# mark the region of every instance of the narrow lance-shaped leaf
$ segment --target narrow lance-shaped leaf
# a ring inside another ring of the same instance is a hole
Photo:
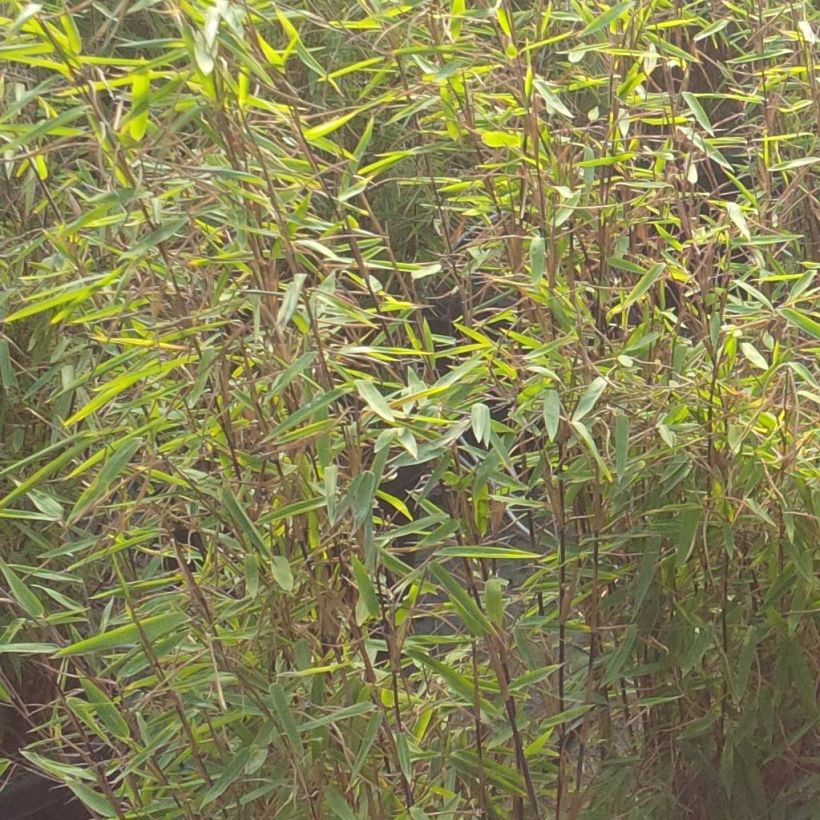
[[[676,561],[676,566],[681,566],[688,560],[694,545],[697,529],[701,519],[702,511],[700,507],[688,509],[678,516],[678,531]]]
[[[615,682],[619,677],[631,654],[637,638],[637,625],[633,623],[629,627],[623,639],[611,657],[605,671],[602,683],[603,686],[608,686]]]
[[[293,751],[301,757],[303,753],[303,747],[299,732],[293,715],[290,706],[288,696],[280,684],[273,684],[270,690],[272,703],[277,716],[282,724]]]
[[[690,92],[683,92],[682,96],[687,105],[697,121],[701,126],[710,136],[714,136],[714,131],[710,121],[697,96]]]
[[[69,523],[76,522],[92,505],[109,491],[143,443],[141,439],[137,438],[122,443],[105,462],[100,471],[83,493],[79,497],[68,517]]]
[[[587,388],[578,403],[572,417],[572,422],[579,422],[593,409],[598,399],[601,395],[606,387],[607,383],[605,379],[599,376],[594,379]]]
[[[475,403],[471,409],[471,424],[474,435],[477,441],[486,446],[489,442],[491,429],[491,417],[489,408],[484,403]]]
[[[539,235],[531,238],[529,253],[531,275],[534,285],[538,286],[543,278],[545,270],[545,240],[543,236]]]
[[[355,384],[358,392],[361,397],[372,411],[387,422],[392,423],[396,421],[396,416],[389,406],[387,402],[372,382],[364,380],[356,380]]]
[[[245,509],[228,486],[224,486],[221,493],[221,500],[229,516],[238,529],[240,534],[251,545],[265,555],[269,554],[270,550],[263,540],[261,535]]]
[[[595,19],[580,32],[579,36],[584,37],[598,32],[608,27],[615,22],[623,17],[631,10],[634,5],[633,0],[629,0],[614,6]]]
[[[294,587],[294,578],[289,561],[284,555],[273,555],[271,559],[271,569],[273,578],[284,592],[291,592]]]
[[[546,391],[543,402],[543,413],[547,434],[550,441],[554,441],[558,431],[560,422],[561,406],[559,394],[556,390],[551,389]]]
[[[369,616],[377,619],[380,615],[380,609],[378,596],[369,572],[365,566],[358,557],[353,556],[351,562],[354,579],[360,596],[363,602],[366,611]]]
[[[133,645],[139,642],[141,632],[148,640],[153,640],[171,631],[186,621],[188,617],[185,613],[174,611],[168,613],[152,616],[139,621],[138,624],[133,622],[107,631],[87,639],[82,640],[59,650],[55,653],[55,657],[66,657],[108,650]]]
[[[615,460],[616,474],[619,479],[624,475],[627,465],[629,449],[629,435],[630,425],[629,418],[623,414],[616,415],[614,436],[615,444]]]
[[[820,323],[805,313],[792,308],[781,308],[779,312],[783,316],[794,326],[801,330],[813,339],[820,340]]]
[[[727,212],[731,220],[736,226],[742,237],[748,240],[751,239],[751,233],[743,210],[739,204],[735,202],[728,202],[726,205]]]
[[[452,603],[472,633],[477,636],[483,636],[493,631],[492,627],[484,614],[462,584],[441,565],[434,561],[430,566],[430,571],[433,576],[444,588]]]
[[[611,481],[612,477],[610,471],[601,457],[596,444],[586,425],[582,422],[573,420],[571,424],[574,431],[590,452],[599,468],[603,476],[607,481]]]
[[[37,597],[26,585],[14,571],[0,558],[0,568],[7,582],[12,597],[21,608],[32,618],[41,618],[44,614],[44,609],[43,605]]]

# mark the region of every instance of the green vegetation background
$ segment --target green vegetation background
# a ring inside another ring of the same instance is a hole
[[[817,7],[799,0],[559,1],[388,0],[273,2],[128,1],[0,5],[0,573],[0,647],[3,777],[31,767],[67,784],[97,816],[127,818],[403,817],[814,818],[820,811],[817,612],[819,264]]]

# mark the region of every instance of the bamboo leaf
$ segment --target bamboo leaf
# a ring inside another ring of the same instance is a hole
[[[779,312],[788,322],[802,331],[815,340],[820,340],[820,323],[805,313],[792,308],[781,308]]]
[[[473,433],[477,441],[485,446],[489,445],[491,429],[491,417],[489,408],[484,403],[474,403],[471,409],[471,422]]]
[[[444,589],[454,607],[472,633],[477,636],[484,636],[492,632],[492,627],[484,614],[470,595],[458,581],[442,566],[436,562],[430,564],[430,571],[434,578]]]
[[[143,444],[141,438],[135,438],[124,442],[118,446],[104,463],[102,468],[91,483],[78,498],[68,517],[68,522],[73,523],[80,519],[89,509],[96,502],[111,490],[112,486]]]
[[[584,37],[598,32],[610,26],[623,17],[633,8],[634,4],[633,0],[628,0],[628,2],[623,2],[614,6],[596,18],[591,22],[579,33],[578,37]]]
[[[751,233],[744,213],[740,205],[735,202],[728,202],[726,205],[727,212],[731,220],[737,228],[741,235],[746,239],[751,239]]]
[[[146,638],[153,641],[182,625],[188,619],[184,613],[174,611],[166,613],[148,617],[139,621],[120,626],[62,648],[55,652],[55,657],[68,657],[110,650],[138,644],[140,639],[140,633],[144,634]]]
[[[688,107],[694,116],[699,125],[711,136],[715,136],[713,127],[706,113],[696,95],[690,92],[682,92],[682,96]]]
[[[42,618],[45,612],[43,605],[37,597],[26,585],[14,571],[13,569],[0,559],[0,570],[5,578],[10,590],[12,597],[21,608],[32,618]]]
[[[572,415],[572,422],[580,422],[594,407],[607,385],[606,379],[599,376],[592,381],[582,395]]]
[[[221,501],[229,516],[246,542],[264,555],[270,554],[270,549],[265,543],[261,535],[245,509],[227,485],[221,491]]]
[[[292,591],[294,587],[294,579],[290,564],[287,558],[282,555],[273,555],[271,558],[271,565],[272,575],[275,581],[284,592],[288,593]]]
[[[380,618],[381,612],[378,596],[368,571],[364,564],[355,555],[351,559],[351,564],[354,578],[360,596],[364,604],[365,609],[369,617],[374,618]]]
[[[396,416],[387,403],[387,402],[372,382],[363,380],[356,380],[355,385],[358,392],[361,397],[375,414],[389,423],[394,423],[396,420]]]
[[[557,391],[551,389],[546,391],[543,403],[543,413],[547,434],[550,441],[555,441],[556,436],[559,428],[561,411],[560,397]]]

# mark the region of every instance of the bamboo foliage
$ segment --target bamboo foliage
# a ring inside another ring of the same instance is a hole
[[[810,3],[519,2],[143,2],[114,4],[6,3],[0,11],[0,320],[0,425],[0,699],[3,730],[1,772],[33,768],[67,785],[95,816],[127,818],[402,817],[811,817],[817,804],[818,384],[818,12]]]

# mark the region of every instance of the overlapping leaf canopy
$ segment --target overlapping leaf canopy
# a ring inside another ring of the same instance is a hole
[[[816,799],[817,647],[818,384],[817,13],[809,3],[532,2],[140,2],[77,5],[7,3],[2,13],[0,295],[0,510],[3,593],[0,696],[26,718],[25,761],[67,784],[99,817],[559,816],[702,816],[743,817],[749,806],[767,806],[767,816],[805,817]]]

